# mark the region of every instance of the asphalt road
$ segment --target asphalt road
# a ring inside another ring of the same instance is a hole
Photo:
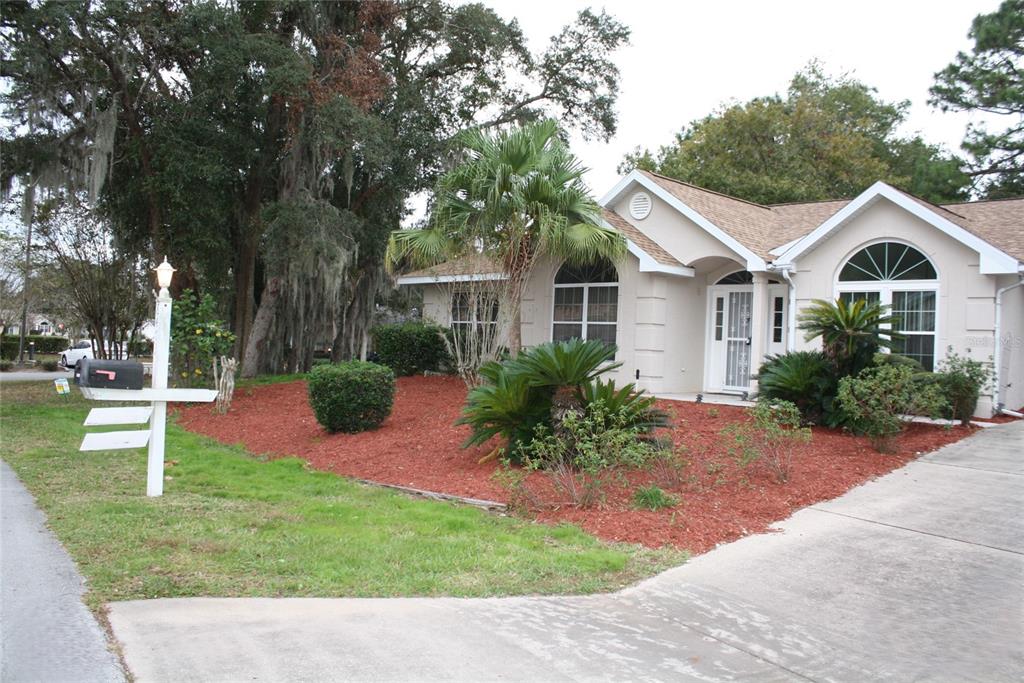
[[[0,383],[5,382],[30,381],[43,381],[47,380],[51,381],[62,377],[70,379],[74,374],[70,371],[61,370],[54,372],[32,371],[12,371],[0,373]]]
[[[585,681],[974,681],[1019,683],[1024,672],[1024,421],[986,429],[828,502],[803,509],[779,525],[780,532],[752,536],[721,547],[632,588],[614,594],[580,597],[476,599],[233,599],[195,598],[112,603],[109,619],[136,681]]]

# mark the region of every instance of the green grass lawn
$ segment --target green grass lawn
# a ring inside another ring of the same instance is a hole
[[[88,579],[88,602],[93,609],[107,601],[178,596],[388,596],[433,595],[478,596],[593,592],[614,589],[686,560],[684,553],[606,544],[571,526],[552,527],[492,515],[474,508],[409,498],[396,493],[355,484],[335,475],[313,471],[296,459],[261,461],[239,447],[226,447],[172,425],[168,430],[165,496],[153,499],[145,497],[146,453],[142,450],[80,453],[76,450],[86,429],[81,425],[90,406],[74,388],[70,400],[58,397],[50,383],[10,383],[0,387],[0,456],[14,468],[48,516],[50,525]]]

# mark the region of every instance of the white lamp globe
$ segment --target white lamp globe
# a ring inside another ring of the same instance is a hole
[[[163,262],[155,269],[157,276],[158,285],[162,289],[166,289],[170,286],[175,269],[170,265],[165,255]]]

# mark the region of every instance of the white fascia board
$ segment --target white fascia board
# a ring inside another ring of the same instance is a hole
[[[683,277],[695,277],[695,271],[693,268],[680,265],[677,266],[662,264],[658,262],[632,241],[627,239],[627,246],[629,253],[637,257],[639,261],[639,272],[654,272]]]
[[[601,206],[610,209],[610,205],[617,201],[629,186],[635,182],[681,213],[737,254],[746,260],[746,269],[750,272],[767,270],[765,261],[730,235],[639,171],[634,170],[621,179],[600,201]]]
[[[803,254],[810,250],[845,222],[882,197],[888,200],[980,254],[980,274],[1010,274],[1019,272],[1021,265],[1019,261],[977,236],[881,181],[877,182],[810,233],[796,242],[777,261],[777,265],[791,265]]]
[[[401,276],[396,279],[396,284],[400,286],[405,285],[415,285],[448,283],[465,282],[490,281],[507,279],[505,275],[500,273],[483,273],[481,274],[469,274],[434,276]]]
[[[615,186],[600,199],[598,203],[602,206],[610,209],[610,205],[615,203],[633,182],[642,182],[646,177],[637,170],[633,170],[618,181]]]

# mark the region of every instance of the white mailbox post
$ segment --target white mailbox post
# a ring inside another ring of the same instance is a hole
[[[106,450],[148,447],[147,496],[161,496],[163,491],[166,418],[167,402],[213,402],[217,396],[217,391],[202,389],[172,389],[167,387],[172,303],[169,288],[174,270],[165,258],[156,270],[159,290],[156,300],[156,332],[154,340],[151,387],[137,390],[81,387],[82,394],[88,399],[106,401],[138,401],[151,403],[150,407],[128,408],[96,408],[91,411],[84,424],[88,426],[97,425],[150,424],[149,428],[144,430],[108,432],[86,434],[80,447],[81,451]]]

